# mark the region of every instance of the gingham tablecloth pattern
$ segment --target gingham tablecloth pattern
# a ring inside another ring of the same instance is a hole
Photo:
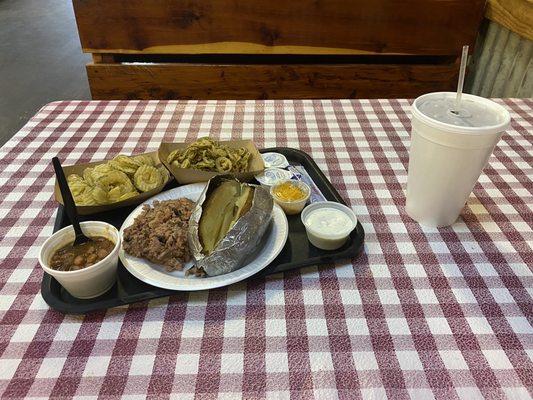
[[[452,228],[426,229],[409,219],[404,210],[410,126],[409,100],[297,101],[182,101],[56,102],[47,105],[0,150],[0,391],[4,398],[33,397],[151,397],[240,399],[333,398],[446,399],[506,398],[525,399],[533,395],[533,250],[533,178],[532,100],[499,100],[511,111],[512,125],[498,145],[459,220]],[[252,138],[258,147],[287,146],[308,151],[356,213],[366,232],[365,252],[358,258],[201,293],[179,293],[171,297],[81,316],[66,316],[48,308],[40,294],[42,273],[37,260],[38,248],[51,233],[57,205],[52,198],[53,176],[50,159],[57,154],[65,164],[105,159],[121,152],[129,154],[156,149],[161,141],[189,141],[208,134],[219,139]]]

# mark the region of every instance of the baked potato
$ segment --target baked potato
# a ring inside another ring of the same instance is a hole
[[[197,268],[201,268],[208,276],[215,276],[231,272],[241,267],[248,256],[256,251],[269,225],[273,208],[273,200],[269,192],[260,186],[243,183],[231,176],[224,175],[211,178],[195,206],[189,222],[189,246]]]

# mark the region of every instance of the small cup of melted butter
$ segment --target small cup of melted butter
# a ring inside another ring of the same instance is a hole
[[[288,215],[292,215],[300,213],[309,199],[311,191],[309,186],[305,182],[293,180],[285,180],[278,183],[271,187],[270,192],[274,200],[284,211]]]
[[[84,244],[73,246],[74,231],[71,225],[56,232],[43,243],[39,256],[39,262],[44,271],[53,276],[72,296],[82,299],[94,298],[104,293],[112,287],[116,279],[116,273],[120,243],[120,236],[118,230],[110,224],[98,221],[90,221],[80,223],[83,232],[93,240]]]

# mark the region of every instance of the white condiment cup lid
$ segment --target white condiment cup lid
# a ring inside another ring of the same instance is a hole
[[[268,168],[262,172],[264,173],[259,174],[255,178],[259,183],[265,186],[272,186],[277,184],[283,181],[291,179],[293,175],[292,173],[286,170],[278,168]]]
[[[283,154],[272,152],[268,152],[266,153],[262,153],[261,155],[263,159],[266,168],[284,168],[288,166],[289,166],[288,160],[287,159]]]

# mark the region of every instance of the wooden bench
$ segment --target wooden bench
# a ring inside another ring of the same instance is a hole
[[[429,91],[454,89],[458,68],[457,61],[462,45],[469,44],[472,48],[483,16],[484,0],[294,0],[287,1],[259,0],[73,0],[74,8],[83,51],[93,54],[93,62],[86,66],[93,99],[176,99],[371,98],[414,97]]]

